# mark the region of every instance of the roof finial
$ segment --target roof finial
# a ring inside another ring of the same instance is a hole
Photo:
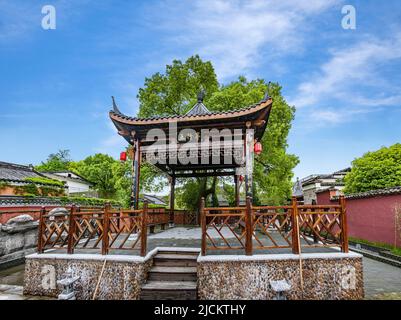
[[[112,96],[113,110],[115,113],[120,114],[121,114],[121,113],[117,106],[115,102],[114,96]]]
[[[270,99],[270,98],[268,91],[269,87],[270,89],[271,81],[269,81],[267,85],[267,87],[264,97],[263,101],[264,99],[265,101],[269,99]]]
[[[202,90],[198,93],[197,98],[198,103],[202,103],[204,99],[205,95],[205,91],[204,89],[200,89]]]

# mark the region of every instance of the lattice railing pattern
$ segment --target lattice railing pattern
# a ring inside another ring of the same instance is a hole
[[[294,197],[290,206],[252,206],[251,199],[247,198],[246,207],[224,208],[204,208],[203,201],[201,207],[202,243],[201,252],[204,256],[207,250],[222,250],[245,249],[246,255],[251,255],[256,249],[278,249],[291,248],[293,253],[301,253],[301,248],[310,247],[340,247],[343,252],[348,252],[348,242],[345,203],[344,197],[341,196],[339,205],[299,205]]]
[[[263,207],[254,207],[252,211],[252,222],[253,238],[256,245],[253,249],[291,248],[292,244],[292,207],[288,206],[265,206]]]
[[[127,211],[111,212],[109,213],[108,244],[108,249],[131,250],[136,249],[140,249],[140,242],[142,231],[142,221],[141,210],[125,210]]]
[[[91,211],[78,212],[74,212],[73,217],[72,223],[73,231],[72,233],[73,239],[72,247],[75,249],[100,249],[102,245],[104,226],[104,211],[91,210]]]
[[[241,207],[234,208],[210,208],[204,209],[205,216],[204,217],[205,224],[204,229],[205,239],[205,245],[208,250],[212,250],[241,249],[245,248],[245,231],[244,227],[245,223],[245,208]]]
[[[304,248],[310,246],[317,247],[341,247],[342,243],[342,233],[343,231],[341,217],[341,206],[298,206],[299,225],[300,235],[302,240],[301,244]]]
[[[68,215],[60,214],[54,215],[50,215],[44,211],[42,211],[40,219],[41,231],[39,237],[38,243],[41,243],[42,249],[47,249],[51,248],[60,249],[67,248],[68,244],[69,225],[68,222]]]
[[[163,208],[155,208],[151,209],[148,209],[147,219],[148,223],[148,225],[163,224],[168,224],[170,219],[169,216],[169,212],[167,211]]]
[[[154,210],[148,217],[148,209],[146,203],[143,208],[139,210],[113,210],[108,206],[101,210],[97,209],[81,211],[78,207],[72,207],[68,214],[56,215],[49,215],[43,207],[40,214],[38,246],[38,252],[41,253],[49,249],[67,249],[67,253],[73,253],[75,249],[101,249],[102,254],[107,254],[111,249],[126,250],[139,250],[142,256],[146,255],[147,237],[147,227],[151,225],[160,224],[168,224],[169,218],[168,212],[161,210],[158,211]]]

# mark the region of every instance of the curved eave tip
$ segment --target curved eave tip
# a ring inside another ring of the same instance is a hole
[[[112,112],[117,113],[115,114],[120,114],[120,115],[122,114],[120,110],[118,108],[117,104],[116,104],[114,96],[111,96],[112,100]]]

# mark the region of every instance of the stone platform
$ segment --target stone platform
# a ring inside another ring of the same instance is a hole
[[[358,300],[364,298],[362,255],[354,253],[347,253],[336,252],[332,253],[308,253],[299,255],[291,254],[279,254],[244,256],[227,255],[223,256],[206,256],[198,258],[198,293],[199,299],[216,300],[234,300],[238,299],[249,300],[271,300],[276,298],[277,294],[272,290],[270,281],[285,280],[291,287],[289,291],[285,293],[285,297],[290,300]]]
[[[348,253],[332,252],[330,253],[305,253],[300,255],[288,254],[264,254],[251,256],[231,255],[221,255],[199,256],[196,265],[198,298],[214,300],[227,299],[256,299],[267,300],[274,299],[276,295],[271,288],[270,280],[286,280],[292,288],[285,294],[287,299],[322,299],[326,300],[345,299],[364,299],[362,256],[355,253]],[[109,300],[113,299],[122,300],[139,299],[141,291],[141,286],[146,280],[155,255],[161,250],[194,250],[189,248],[175,248],[155,248],[144,257],[121,255],[77,254],[54,253],[34,254],[26,257],[26,262],[24,288],[24,294],[28,295],[56,297],[62,290],[55,284],[70,270],[71,275],[81,277],[74,286],[77,299],[91,300],[99,282],[99,289],[95,298]]]

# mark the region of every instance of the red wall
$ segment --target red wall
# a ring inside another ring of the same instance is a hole
[[[0,206],[0,224],[4,224],[10,219],[14,217],[18,216],[22,214],[27,214],[31,216],[36,220],[38,220],[40,215],[40,210],[43,206],[35,206],[31,205],[33,206]],[[20,211],[18,210],[22,210],[24,211],[28,210],[32,210],[32,212],[16,212],[12,213],[9,211]],[[46,206],[46,209],[52,209],[61,206]]]
[[[401,247],[401,241],[400,232],[398,232],[398,236],[395,240],[395,209],[396,204],[401,205],[401,194],[393,194],[395,195],[378,196],[355,199],[346,199],[346,204],[348,227],[348,232],[349,236],[375,242],[386,243],[392,245],[396,242],[397,246]],[[329,191],[317,194],[317,200],[318,204],[329,204],[334,202],[329,200]]]

